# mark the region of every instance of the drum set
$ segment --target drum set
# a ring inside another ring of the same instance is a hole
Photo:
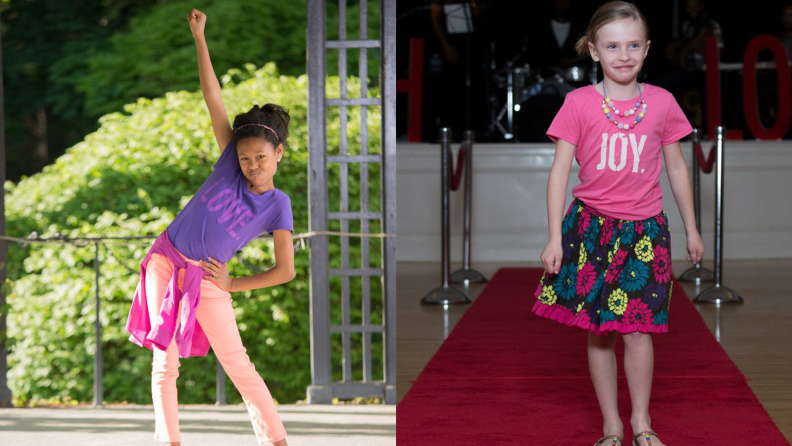
[[[486,134],[490,140],[501,139],[514,142],[541,141],[546,140],[545,133],[556,113],[563,103],[566,94],[581,86],[597,83],[598,64],[589,58],[590,65],[584,65],[581,60],[575,65],[567,67],[548,67],[538,70],[528,64],[516,65],[516,61],[523,55],[521,54],[506,63],[501,69],[495,71],[493,62],[490,66],[491,80],[490,96],[488,98],[490,121]]]

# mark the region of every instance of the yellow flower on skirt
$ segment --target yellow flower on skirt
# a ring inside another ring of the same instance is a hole
[[[617,238],[614,245],[613,249],[608,253],[608,261],[610,264],[613,260],[613,256],[618,252],[620,245],[620,238]]]
[[[581,270],[586,263],[587,259],[587,253],[585,249],[584,243],[580,244],[579,258],[578,267],[578,271]]]
[[[651,240],[649,236],[645,235],[637,244],[635,248],[635,252],[638,259],[645,263],[651,262],[654,257],[654,249],[652,245]]]
[[[628,298],[626,293],[621,288],[617,288],[611,295],[608,300],[608,304],[609,308],[614,314],[619,315],[623,314],[627,306],[627,302]]]
[[[557,297],[554,290],[552,285],[545,285],[539,298],[541,302],[547,305],[553,305],[557,301]]]

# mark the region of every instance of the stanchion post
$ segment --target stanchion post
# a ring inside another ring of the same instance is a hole
[[[441,204],[442,260],[442,286],[428,293],[421,301],[422,304],[444,304],[467,303],[471,302],[468,296],[460,290],[450,287],[449,283],[450,275],[450,224],[449,199],[450,193],[449,180],[450,148],[450,131],[446,126],[440,129],[441,151]]]
[[[735,290],[722,286],[723,248],[723,233],[724,199],[723,195],[724,185],[724,140],[725,130],[723,126],[715,127],[717,140],[716,145],[716,157],[715,162],[716,174],[715,178],[716,186],[715,233],[714,256],[715,254],[715,285],[703,291],[694,298],[694,302],[712,302],[719,303],[742,302],[742,298]]]
[[[463,145],[465,152],[465,159],[464,216],[463,255],[463,264],[462,268],[454,272],[451,278],[452,282],[458,283],[462,283],[466,282],[471,283],[488,281],[482,273],[471,268],[471,244],[472,246],[471,231],[472,195],[472,166],[473,156],[474,134],[470,129],[464,132]]]
[[[698,128],[694,128],[693,133],[693,143],[692,141],[693,152],[692,161],[693,193],[696,227],[699,232],[701,232],[701,208],[700,197],[701,193],[700,180],[701,176],[696,147],[700,144],[700,132]],[[701,260],[680,275],[678,280],[683,281],[695,282],[697,285],[703,282],[709,282],[714,279],[714,275],[712,271],[701,266]]]

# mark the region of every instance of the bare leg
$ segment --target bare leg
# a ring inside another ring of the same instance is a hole
[[[615,347],[618,335],[614,331],[605,335],[597,335],[589,332],[588,343],[588,355],[590,372],[597,397],[603,416],[603,429],[604,435],[623,435],[623,424],[618,414],[617,397],[617,363],[615,355]]]
[[[288,446],[287,443],[286,439],[283,439],[274,443],[273,442],[273,446]]]
[[[652,339],[650,335],[646,333],[634,332],[623,336],[625,347],[624,366],[630,394],[632,406],[631,424],[634,435],[651,429],[651,419],[649,415],[649,406],[653,374],[654,360]],[[655,436],[651,437],[652,446],[664,446]],[[642,437],[637,440],[640,446],[647,446],[646,440]]]

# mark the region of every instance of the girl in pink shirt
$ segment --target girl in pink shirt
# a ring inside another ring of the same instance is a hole
[[[633,407],[630,422],[634,436],[632,444],[642,446],[664,446],[650,426],[649,405],[654,360],[651,334],[668,331],[668,311],[673,280],[671,265],[669,221],[662,207],[662,192],[659,182],[663,157],[670,184],[686,229],[688,260],[695,264],[703,257],[704,246],[695,224],[691,185],[679,141],[693,130],[673,96],[662,88],[636,81],[650,45],[646,19],[634,4],[615,0],[602,6],[595,13],[586,32],[576,45],[580,55],[589,53],[594,61],[600,62],[604,78],[602,83],[576,89],[568,95],[546,134],[557,144],[547,190],[549,241],[540,257],[545,269],[535,294],[537,298],[532,310],[537,315],[588,331],[588,356],[592,379],[603,416],[604,435],[594,445],[623,446],[623,425],[617,410],[617,373],[615,355],[616,334],[621,333],[625,344],[625,368]],[[572,158],[580,165],[580,184],[572,189],[574,200],[562,216]]]

